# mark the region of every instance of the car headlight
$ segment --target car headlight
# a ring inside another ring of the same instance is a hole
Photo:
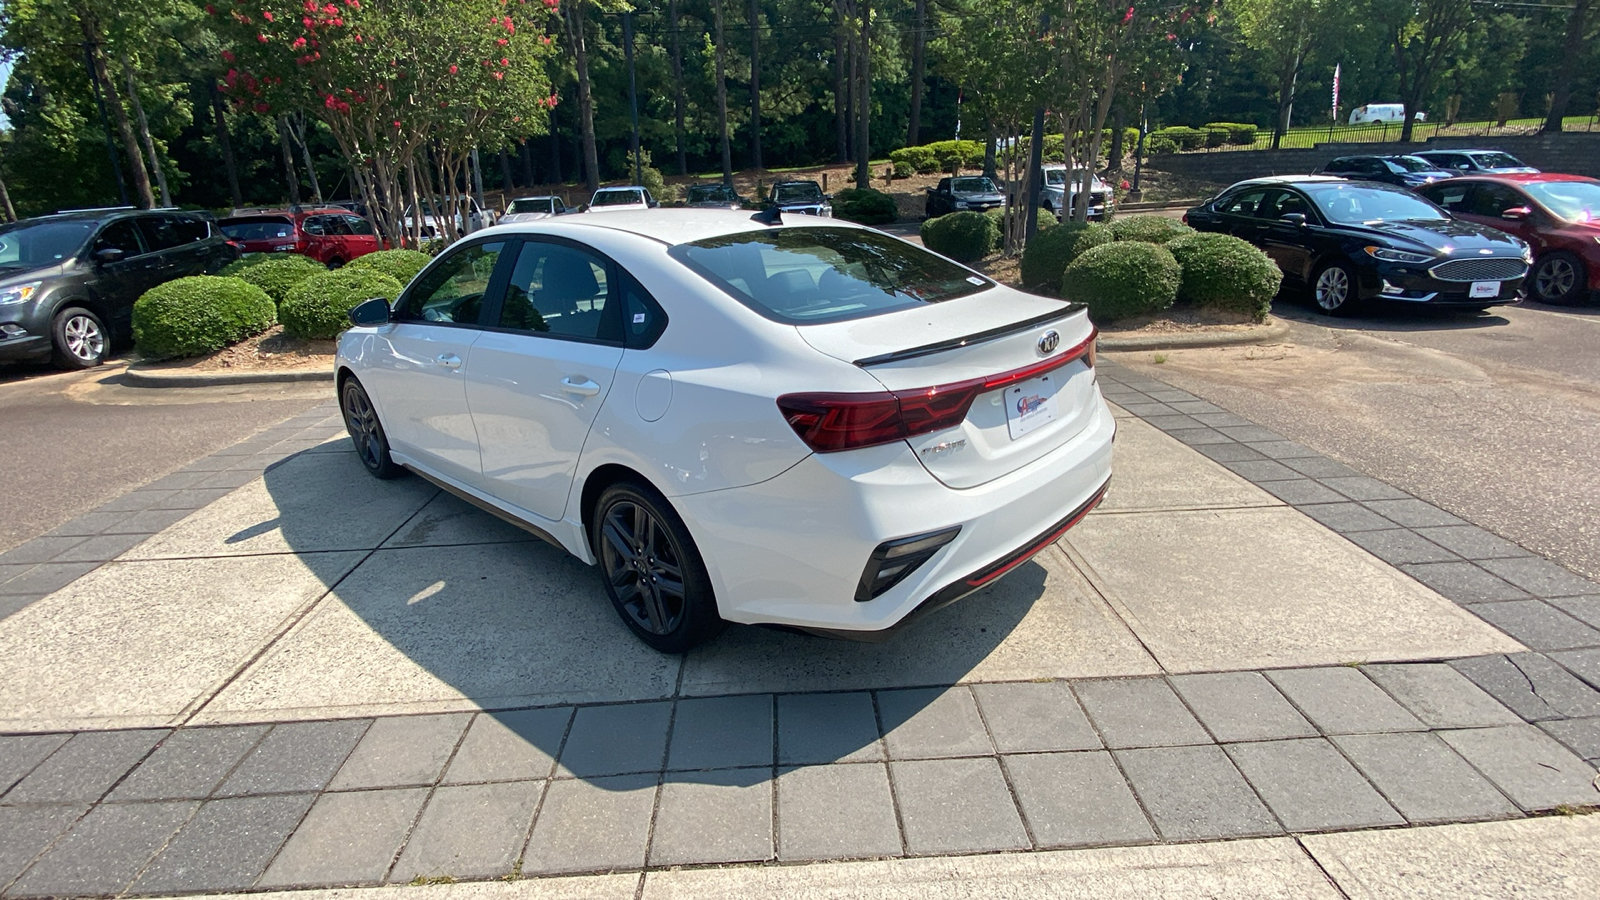
[[[1533,252],[1531,246],[1532,245],[1524,244],[1521,250],[1521,257],[1525,263],[1532,264],[1533,260]],[[1600,236],[1595,239],[1600,242]]]
[[[1419,264],[1427,263],[1434,259],[1433,255],[1396,250],[1374,246],[1368,246],[1363,249],[1371,256],[1379,260],[1393,262]]]
[[[963,200],[957,200],[953,204],[954,208],[961,209],[965,209],[968,207],[968,203]]]
[[[28,302],[34,297],[41,284],[40,280],[29,283],[11,286],[0,290],[0,305],[10,305]]]

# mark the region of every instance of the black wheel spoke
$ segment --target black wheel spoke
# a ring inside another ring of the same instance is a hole
[[[616,515],[607,517],[602,530],[602,534],[615,551],[623,560],[630,561],[636,556],[636,552],[628,535],[623,532],[622,528],[616,520]]]
[[[641,585],[641,597],[646,608],[645,612],[648,618],[647,627],[658,634],[668,633],[671,629],[671,621],[667,613],[659,587],[653,583]]]

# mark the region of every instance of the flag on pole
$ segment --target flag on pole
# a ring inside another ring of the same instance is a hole
[[[1332,118],[1336,124],[1339,118],[1341,69],[1341,64],[1336,64],[1332,85]]]

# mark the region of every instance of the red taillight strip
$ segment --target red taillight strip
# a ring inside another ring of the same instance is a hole
[[[1033,557],[1060,538],[1069,530],[1077,524],[1102,501],[1109,487],[1109,479],[1089,501],[1072,514],[1063,522],[1010,557],[993,567],[975,574],[964,580],[965,584],[972,588],[980,587],[1000,577]]]

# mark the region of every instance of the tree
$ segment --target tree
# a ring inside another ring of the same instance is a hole
[[[751,133],[751,167],[757,170],[762,169],[761,118],[760,56],[761,52],[760,29],[760,0],[750,0],[748,18],[750,32],[751,48],[750,62],[751,72],[749,87],[751,111],[750,127]]]
[[[587,32],[589,23],[587,13],[591,0],[569,0],[561,9],[560,18],[564,30],[567,46],[573,55],[577,74],[580,127],[586,183],[589,192],[593,193],[599,187],[598,156],[594,124],[594,106],[590,70]]]
[[[909,118],[906,142],[908,146],[920,146],[921,112],[926,73],[925,58],[927,23],[926,0],[914,0],[914,12],[911,53],[911,93]]]
[[[732,186],[732,166],[726,90],[725,39],[724,31],[723,0],[713,0],[715,32],[715,68],[717,117],[722,163],[723,183]]]
[[[1229,0],[1228,8],[1233,14],[1247,46],[1259,53],[1276,80],[1277,108],[1273,129],[1272,147],[1276,150],[1290,125],[1290,116],[1301,71],[1310,53],[1318,46],[1326,46],[1337,33],[1337,23],[1349,17],[1349,4],[1338,0]]]
[[[1554,132],[1562,131],[1564,118],[1571,97],[1573,72],[1585,40],[1593,7],[1593,0],[1577,0],[1568,15],[1562,54],[1553,89],[1550,107],[1543,130]]]
[[[1473,18],[1472,4],[1461,0],[1374,0],[1375,18],[1387,33],[1404,114],[1400,141],[1412,141],[1415,116],[1434,85],[1436,78],[1462,43]]]

